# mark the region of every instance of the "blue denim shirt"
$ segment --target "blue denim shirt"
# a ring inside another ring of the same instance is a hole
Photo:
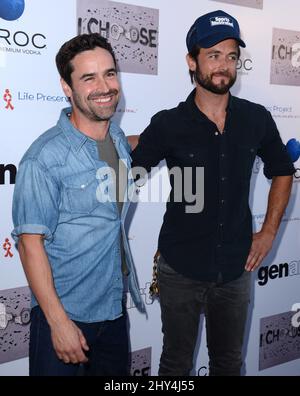
[[[17,177],[13,201],[13,214],[14,228],[12,235],[17,243],[20,234],[43,234],[45,248],[51,267],[56,291],[70,319],[86,322],[113,320],[122,315],[122,301],[124,290],[121,266],[120,241],[122,236],[127,266],[129,271],[128,286],[134,302],[139,309],[144,310],[140,295],[132,259],[124,228],[124,221],[130,202],[125,200],[122,212],[120,216],[116,202],[109,202],[106,195],[108,194],[107,182],[111,175],[105,169],[108,164],[99,160],[97,143],[80,132],[70,123],[68,115],[72,109],[64,109],[56,126],[41,135],[30,147],[21,161]],[[123,132],[117,125],[111,122],[109,131],[119,156],[129,169],[131,160],[129,153],[130,148]],[[128,187],[134,182],[129,178]],[[37,304],[33,296],[33,306]]]

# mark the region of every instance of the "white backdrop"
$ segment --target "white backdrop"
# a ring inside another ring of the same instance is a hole
[[[19,314],[27,307],[26,282],[10,233],[13,227],[11,217],[11,205],[14,183],[14,173],[23,154],[33,140],[57,121],[61,108],[67,105],[60,86],[54,59],[61,44],[77,33],[77,0],[52,1],[25,0],[25,10],[19,19],[8,21],[5,4],[0,9],[0,211],[0,375],[27,375],[28,363],[26,356],[28,344],[28,325]],[[120,73],[123,95],[116,118],[127,135],[141,133],[150,121],[151,116],[161,109],[174,107],[187,96],[192,89],[185,60],[186,51],[185,42],[186,33],[196,18],[206,12],[222,9],[238,18],[247,47],[242,53],[238,81],[233,91],[236,95],[263,104],[271,111],[285,143],[292,139],[300,140],[300,61],[299,2],[295,0],[231,0],[225,1],[203,0],[190,0],[186,3],[179,0],[166,1],[150,0],[119,0],[118,2],[159,10],[158,57],[158,74]],[[300,375],[300,329],[291,326],[292,305],[300,302],[299,284],[300,278],[300,234],[299,175],[295,174],[291,200],[272,252],[265,260],[258,279],[253,278],[253,298],[249,317],[245,347],[245,375]],[[156,375],[161,348],[161,327],[159,302],[150,300],[148,291],[152,270],[152,260],[165,207],[164,203],[140,203],[133,207],[128,220],[129,236],[141,288],[147,307],[148,317],[143,316],[128,302],[131,341],[134,357],[135,375]],[[259,229],[265,213],[269,184],[264,178],[260,162],[256,161],[253,171],[252,188],[250,199],[254,228]],[[195,356],[195,375],[206,375],[208,362],[203,322],[199,331],[199,344]],[[163,166],[156,178],[162,177],[167,185],[166,170]],[[109,1],[93,0],[100,10]],[[81,7],[89,8],[89,0],[79,0]],[[147,185],[141,189],[141,201],[147,190]],[[15,337],[20,331],[25,335],[21,340]],[[300,168],[299,159],[294,165]]]

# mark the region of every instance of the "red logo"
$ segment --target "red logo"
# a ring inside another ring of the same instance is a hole
[[[14,110],[14,107],[11,102],[12,102],[12,96],[9,90],[10,89],[6,89],[4,94],[3,97],[4,101],[8,104],[4,107],[7,109]]]
[[[3,242],[3,247],[4,251],[6,251],[5,255],[4,256],[4,257],[8,257],[12,258],[13,257],[13,253],[11,252],[11,248],[12,246],[8,238],[6,238],[4,244]]]

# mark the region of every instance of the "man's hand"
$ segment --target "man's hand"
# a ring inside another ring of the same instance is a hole
[[[260,232],[254,234],[252,244],[245,268],[246,271],[253,271],[257,269],[270,250],[280,224],[284,212],[287,206],[292,187],[293,180],[293,176],[274,176],[272,182],[268,199],[268,207],[264,223]]]
[[[54,348],[58,357],[62,361],[67,364],[70,363],[75,364],[82,363],[86,363],[88,360],[84,352],[89,350],[86,340],[81,331],[71,320],[67,319],[65,322],[51,327],[51,335]]]
[[[249,272],[255,271],[260,265],[263,260],[271,249],[274,238],[274,234],[266,231],[261,231],[253,235],[252,245],[248,256],[246,265],[245,270]]]

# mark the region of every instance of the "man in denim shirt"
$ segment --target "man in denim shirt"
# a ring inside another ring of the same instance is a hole
[[[115,57],[110,44],[98,34],[78,36],[65,43],[57,54],[56,61],[64,92],[72,104],[71,108],[62,110],[57,125],[39,137],[25,154],[20,164],[14,195],[13,206],[14,229],[12,235],[17,243],[20,256],[33,296],[30,342],[30,375],[77,375],[80,364],[84,366],[86,375],[128,375],[128,336],[123,304],[123,273],[128,274],[128,286],[137,307],[144,310],[124,228],[124,221],[129,204],[128,196],[131,184],[127,182],[127,171],[130,165],[129,146],[122,130],[110,121],[119,100],[120,88],[117,76]],[[119,177],[116,163],[120,159],[120,173],[126,176],[121,198],[112,193]]]

